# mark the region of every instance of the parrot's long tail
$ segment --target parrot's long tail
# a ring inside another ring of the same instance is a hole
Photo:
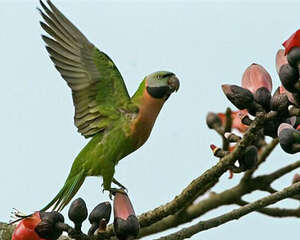
[[[61,211],[71,200],[73,197],[77,192],[83,183],[86,176],[83,170],[81,172],[75,175],[69,175],[63,187],[50,203],[39,211],[45,211],[49,209],[50,207],[54,205],[53,210]]]

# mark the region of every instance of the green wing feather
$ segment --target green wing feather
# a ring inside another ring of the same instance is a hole
[[[47,45],[46,48],[56,68],[72,90],[73,103],[75,108],[74,122],[79,131],[83,136],[88,137],[92,136],[106,128],[109,124],[111,119],[118,117],[121,109],[126,110],[126,107],[130,106],[130,98],[121,75],[114,63],[107,55],[96,48],[49,0],[46,0],[50,8],[48,8],[41,0],[40,3],[45,12],[39,11],[45,22],[40,22],[41,26],[52,38],[43,35],[42,37]]]

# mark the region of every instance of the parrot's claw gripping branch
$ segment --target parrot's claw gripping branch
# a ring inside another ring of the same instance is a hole
[[[122,189],[126,191],[127,193],[128,191],[128,189],[118,181],[114,178],[113,177],[112,182],[118,186]]]

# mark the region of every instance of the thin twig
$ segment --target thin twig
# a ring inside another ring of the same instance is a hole
[[[277,170],[270,174],[266,175],[263,176],[271,183],[279,178],[292,171],[300,167],[300,160],[297,161],[291,164]]]
[[[225,120],[224,133],[229,132],[231,132],[232,124],[232,118],[231,116],[232,112],[230,108],[227,108],[225,114]],[[224,136],[224,135],[223,133],[222,139],[223,145],[222,143],[222,148],[225,152],[226,151],[229,149],[229,142]]]
[[[300,218],[300,208],[292,209],[278,208],[274,208],[266,207],[261,209],[255,210],[258,212],[268,216],[275,217],[280,217],[278,218],[287,217],[295,217]],[[246,201],[240,199],[240,200],[235,203],[239,204],[237,205],[244,206],[250,203]]]

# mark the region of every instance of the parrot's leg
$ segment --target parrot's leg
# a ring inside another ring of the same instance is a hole
[[[127,188],[119,182],[114,178],[113,177],[112,182],[121,188],[127,191]]]

